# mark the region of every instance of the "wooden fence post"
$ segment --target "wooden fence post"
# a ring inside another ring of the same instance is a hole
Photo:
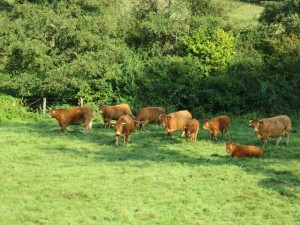
[[[81,96],[80,101],[80,106],[83,107],[83,98]]]
[[[47,114],[46,113],[46,97],[43,97],[43,115]]]

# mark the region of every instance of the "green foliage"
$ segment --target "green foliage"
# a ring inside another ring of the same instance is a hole
[[[19,99],[0,93],[0,106],[1,104],[0,111],[0,122],[3,120],[22,120],[32,118],[36,118],[39,116],[33,113],[29,112],[28,112],[21,99]]]
[[[233,55],[234,47],[234,42],[235,40],[232,34],[221,29],[201,28],[197,29],[189,36],[182,38],[182,43],[184,50],[186,54],[190,54],[198,58],[200,62],[201,66],[199,73],[201,74],[208,75],[217,74],[226,68],[228,64],[229,58]]]
[[[0,33],[0,91],[5,94],[22,98],[44,98],[61,99],[66,104],[68,99],[83,97],[88,104],[95,105],[99,103],[110,104],[127,102],[136,110],[145,105],[163,105],[170,111],[188,109],[197,115],[229,111],[235,114],[252,111],[258,112],[284,112],[300,109],[298,98],[299,94],[300,38],[299,0],[289,0],[264,3],[264,10],[260,18],[260,24],[257,18],[262,10],[262,6],[234,1],[200,0],[168,1],[138,1],[124,0],[120,1],[90,0],[59,1],[55,0],[20,0],[0,2]]]

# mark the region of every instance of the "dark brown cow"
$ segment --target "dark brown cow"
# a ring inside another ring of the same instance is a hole
[[[162,121],[162,125],[165,129],[167,132],[169,140],[170,139],[172,139],[172,136],[174,132],[178,130],[182,130],[183,131],[182,136],[184,136],[185,132],[185,128],[187,123],[191,118],[192,120],[192,116],[190,112],[186,110],[184,110],[180,111],[167,114],[169,115],[164,114],[160,115],[160,120]]]
[[[247,157],[259,157],[263,155],[264,155],[264,151],[258,147],[254,146],[242,146],[234,144],[231,142],[227,142],[226,144],[225,142],[227,154],[228,152],[232,157],[236,158]]]
[[[135,131],[137,130],[138,123],[137,123],[133,120],[131,116],[126,115],[122,115],[117,121],[115,125],[115,145],[118,146],[118,141],[119,137],[123,137],[125,145],[128,146],[128,142],[130,141],[130,134]]]
[[[192,143],[195,139],[196,140],[198,133],[200,125],[199,121],[196,119],[191,119],[191,121],[190,119],[186,125],[185,131],[186,137],[187,142],[189,139]]]
[[[230,117],[226,116],[228,115],[222,115],[224,116],[217,117],[210,120],[204,119],[203,129],[210,131],[210,132],[212,135],[212,139],[216,141],[217,141],[217,135],[221,130],[222,134],[222,138],[226,137],[228,129],[229,129],[230,125]]]
[[[277,146],[281,140],[281,136],[284,135],[286,136],[286,143],[288,146],[289,140],[289,135],[291,128],[291,119],[286,115],[282,115],[278,116],[269,118],[265,118],[260,120],[254,119],[256,120],[250,120],[249,122],[249,126],[253,127],[254,130],[257,134],[258,138],[262,140],[263,142],[263,147],[267,144],[267,140],[269,136],[274,137],[278,137],[276,144]]]
[[[141,123],[140,124],[140,129],[144,131],[145,131],[145,125],[149,123],[153,123],[157,122],[159,126],[159,116],[163,113],[165,113],[165,109],[162,107],[144,107],[139,110],[139,111],[136,115],[135,120],[143,122]]]
[[[83,123],[84,123],[85,129],[86,132],[91,131],[92,126],[93,114],[93,108],[91,107],[73,107],[75,108],[64,109],[60,109],[52,108],[50,111],[49,117],[52,118],[56,118],[56,119],[61,127],[61,131],[65,133],[66,133],[66,127],[69,125],[79,125]]]
[[[106,129],[108,124],[108,128],[110,128],[111,122],[111,120],[118,120],[121,116],[126,115],[131,115],[133,119],[134,117],[131,112],[130,106],[127,104],[121,104],[117,105],[109,106],[99,105],[99,112],[101,113],[104,124],[104,126]]]

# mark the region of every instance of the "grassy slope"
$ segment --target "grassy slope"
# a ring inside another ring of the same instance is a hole
[[[81,126],[71,126],[67,135],[58,134],[59,128],[55,121],[46,119],[37,122],[25,121],[21,122],[9,121],[0,123],[0,162],[1,166],[0,179],[1,187],[0,224],[294,224],[299,221],[300,206],[299,202],[300,194],[299,150],[300,140],[297,132],[300,127],[300,120],[294,125],[289,147],[282,144],[278,147],[274,146],[275,139],[270,139],[265,156],[259,159],[232,159],[226,154],[222,139],[213,144],[208,133],[201,129],[198,140],[195,144],[186,143],[178,131],[173,141],[167,140],[164,131],[158,130],[156,126],[149,126],[149,132],[137,132],[133,134],[128,149],[123,144],[118,148],[113,147],[114,134],[112,129],[105,131],[97,120],[92,133],[85,135]],[[241,144],[261,144],[247,125],[247,119],[233,117],[229,139]]]
[[[255,4],[251,4],[242,2],[228,1],[232,3],[230,5],[231,9],[227,10],[229,11],[228,16],[228,21],[227,21],[234,29],[238,30],[255,26],[259,25],[258,24],[258,19],[263,10],[263,7]]]

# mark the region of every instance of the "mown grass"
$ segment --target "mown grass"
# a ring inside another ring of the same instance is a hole
[[[0,162],[1,166],[0,183],[0,224],[205,224],[299,224],[300,199],[300,141],[298,131],[300,127],[300,119],[294,121],[289,147],[284,145],[284,139],[280,146],[275,146],[275,139],[270,139],[265,151],[265,156],[261,158],[232,159],[225,151],[224,141],[231,140],[236,143],[262,145],[247,124],[248,118],[233,118],[229,136],[224,140],[220,139],[215,143],[210,140],[210,134],[201,129],[198,139],[194,144],[186,143],[185,139],[180,137],[180,132],[175,133],[174,140],[168,140],[164,131],[158,130],[156,125],[147,126],[148,132],[136,132],[132,134],[131,141],[127,149],[122,142],[119,148],[114,148],[114,130],[105,130],[100,122],[96,119],[92,134],[84,134],[83,126],[70,126],[66,135],[59,133],[59,127],[54,120],[46,119],[35,121],[1,121],[0,126]]]

